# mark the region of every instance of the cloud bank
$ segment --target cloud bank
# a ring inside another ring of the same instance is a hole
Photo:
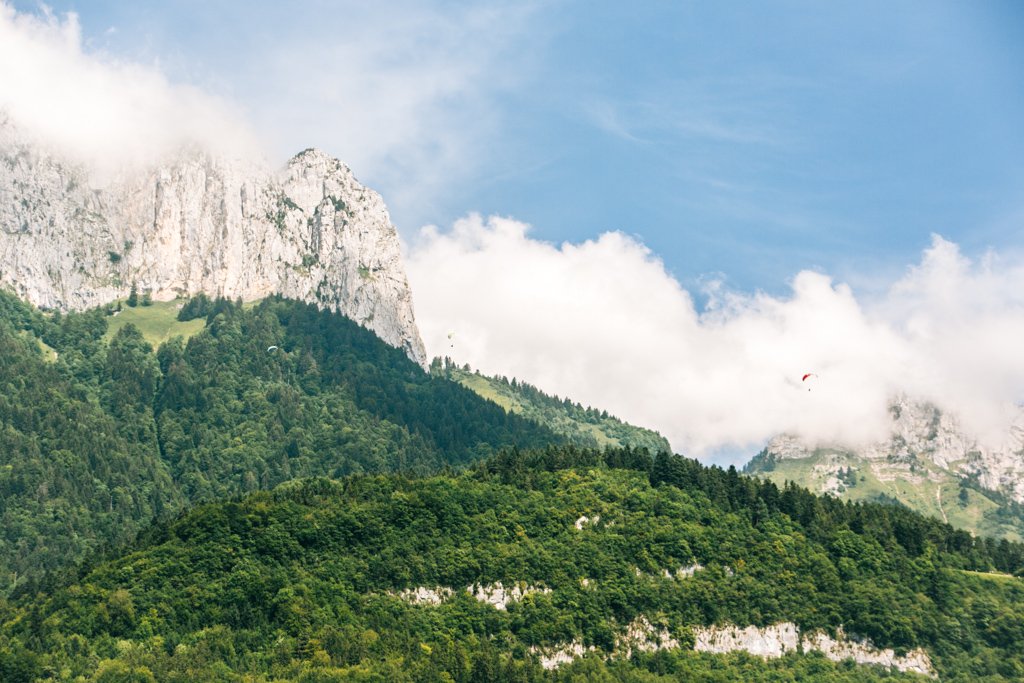
[[[505,218],[471,215],[445,231],[425,227],[406,258],[419,322],[428,351],[492,374],[516,376],[551,392],[605,409],[629,421],[660,430],[679,452],[706,458],[729,453],[732,460],[750,457],[771,436],[788,431],[818,442],[865,443],[886,435],[889,399],[899,391],[960,413],[967,428],[983,436],[1005,434],[1008,407],[1024,398],[1024,355],[1018,350],[1024,335],[1024,264],[990,255],[976,264],[964,257],[956,245],[936,236],[920,260],[882,295],[862,302],[848,286],[817,272],[801,271],[792,280],[788,297],[730,292],[718,281],[706,285],[707,304],[698,310],[693,299],[649,249],[626,234],[611,232],[579,244],[553,245],[529,238],[528,225]],[[804,383],[800,378],[811,371],[817,375]],[[453,350],[446,336],[455,331]]]
[[[43,15],[20,14],[7,4],[0,4],[0,109],[19,130],[82,162],[89,162],[111,172],[123,165],[150,162],[191,143],[225,155],[257,157],[255,138],[241,116],[228,103],[188,85],[170,83],[158,68],[119,61],[107,55],[85,51],[77,15],[70,13],[62,19],[46,11]]]

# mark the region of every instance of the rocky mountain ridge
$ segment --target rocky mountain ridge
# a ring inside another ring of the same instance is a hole
[[[1019,503],[1024,502],[1024,410],[1010,427],[1001,445],[993,447],[968,434],[955,416],[930,403],[899,397],[891,403],[892,429],[889,439],[858,449],[848,448],[838,444],[814,445],[789,435],[776,436],[766,447],[767,454],[778,460],[803,459],[822,449],[837,453],[848,453],[868,462],[874,475],[883,481],[898,479],[913,483],[930,479],[938,482],[939,472],[944,471],[962,479],[974,481],[982,488],[997,492]],[[822,491],[836,494],[841,484],[837,474],[843,466],[842,458],[834,458],[834,471]]]
[[[254,163],[215,157],[197,149],[184,150],[164,163],[99,182],[86,167],[58,156],[25,135],[0,113],[0,285],[40,307],[62,310],[80,310],[126,297],[133,287],[159,301],[200,293],[252,301],[276,293],[338,311],[367,327],[422,366],[427,358],[414,318],[411,293],[402,263],[398,237],[381,196],[357,182],[348,166],[319,151],[309,148],[293,158],[276,174]]]
[[[780,486],[789,480],[818,493],[830,494],[847,500],[896,502],[972,533],[1012,540],[1024,540],[1024,413],[1018,415],[995,446],[972,435],[956,416],[932,404],[902,396],[890,404],[891,426],[888,438],[860,447],[834,443],[813,443],[792,435],[777,436],[743,468],[746,473],[768,478]]]

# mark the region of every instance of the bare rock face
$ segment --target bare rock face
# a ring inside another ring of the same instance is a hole
[[[898,655],[891,648],[878,649],[868,640],[849,640],[840,627],[836,639],[819,631],[806,633],[801,637],[800,629],[794,623],[784,622],[763,627],[750,626],[743,628],[732,626],[720,626],[698,627],[694,629],[696,651],[719,653],[741,651],[767,658],[778,658],[789,652],[801,651],[807,653],[814,651],[820,652],[828,659],[839,662],[850,659],[859,664],[869,664],[936,677],[929,655],[920,648],[913,650],[902,656]]]
[[[453,589],[441,586],[431,588],[429,587],[419,587],[402,590],[395,595],[410,604],[417,605],[425,605],[436,606],[442,604],[454,595]]]
[[[764,658],[778,658],[790,653],[804,653],[819,652],[830,660],[838,662],[851,660],[857,664],[878,666],[933,677],[937,677],[930,656],[920,647],[900,656],[891,648],[877,648],[869,640],[849,638],[840,626],[835,637],[820,631],[803,632],[795,623],[782,622],[761,627],[755,626],[740,627],[731,625],[692,627],[694,651],[719,654],[741,651]],[[614,650],[604,659],[627,659],[637,652],[652,652],[677,649],[683,646],[665,627],[656,627],[642,613],[616,636]],[[537,656],[544,669],[553,669],[594,651],[594,646],[574,641],[544,648],[534,646],[529,650]]]
[[[535,593],[551,593],[550,589],[543,587],[536,587],[520,582],[506,588],[501,581],[488,585],[475,584],[466,588],[467,592],[480,601],[491,605],[500,611],[507,611],[509,603],[521,601],[525,596]]]
[[[19,133],[0,113],[0,284],[39,307],[64,310],[84,309],[128,296],[132,286],[160,301],[199,293],[250,300],[277,293],[338,311],[368,328],[424,366],[425,351],[414,320],[411,294],[402,263],[398,237],[381,197],[358,183],[346,165],[314,149],[297,154],[277,175],[251,163],[213,157],[198,150],[187,150],[157,167],[98,181],[83,167],[56,156]]]
[[[799,630],[795,624],[786,622],[761,628],[754,626],[742,628],[734,626],[719,626],[699,627],[694,629],[695,644],[694,649],[701,652],[722,653],[737,651],[745,651],[751,654],[771,658],[781,657],[787,652],[797,650],[800,641]]]

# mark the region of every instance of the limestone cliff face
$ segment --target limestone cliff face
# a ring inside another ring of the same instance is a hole
[[[839,662],[851,659],[858,664],[878,665],[902,671],[937,677],[929,655],[919,647],[900,656],[891,648],[877,649],[869,640],[852,640],[847,638],[841,626],[834,638],[820,631],[801,634],[799,627],[789,621],[764,627],[750,626],[743,628],[731,626],[694,627],[695,650],[704,652],[721,653],[740,651],[767,658],[778,658],[789,652],[820,652],[828,659]]]
[[[346,165],[316,150],[306,150],[290,160],[284,170],[275,174],[255,164],[212,157],[199,150],[188,150],[156,167],[96,182],[85,168],[55,156],[22,135],[0,116],[0,284],[40,307],[66,310],[87,308],[127,296],[133,286],[159,301],[200,293],[250,300],[276,293],[338,311],[370,329],[424,366],[426,354],[414,320],[411,294],[401,260],[398,237],[381,197],[358,183]]]

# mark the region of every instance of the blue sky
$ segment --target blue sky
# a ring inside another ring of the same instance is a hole
[[[866,288],[897,274],[939,233],[971,253],[1021,248],[1024,201],[1024,7],[1016,2],[691,3],[687,2],[391,3],[383,10],[345,2],[50,2],[54,12],[77,11],[87,49],[159,67],[172,81],[192,83],[235,102],[255,124],[275,160],[312,145],[348,160],[360,178],[383,193],[404,236],[427,224],[447,225],[470,211],[515,217],[532,225],[536,239],[580,241],[614,229],[639,237],[689,289],[712,273],[741,290],[781,291],[800,268],[821,269]],[[35,2],[15,2],[19,10],[39,11]]]
[[[1024,182],[1024,4],[1017,2],[594,2],[244,2],[54,2],[50,11],[33,2],[0,2],[0,107],[89,157],[156,153],[185,138],[224,148],[255,138],[275,164],[312,145],[347,161],[359,179],[382,194],[404,239],[417,320],[429,353],[443,353],[488,373],[512,376],[663,432],[678,451],[720,462],[742,462],[780,432],[818,443],[858,443],[885,437],[893,396],[929,401],[959,416],[969,433],[998,448],[1014,421],[1024,429]],[[799,383],[807,371],[821,379],[812,394]]]

